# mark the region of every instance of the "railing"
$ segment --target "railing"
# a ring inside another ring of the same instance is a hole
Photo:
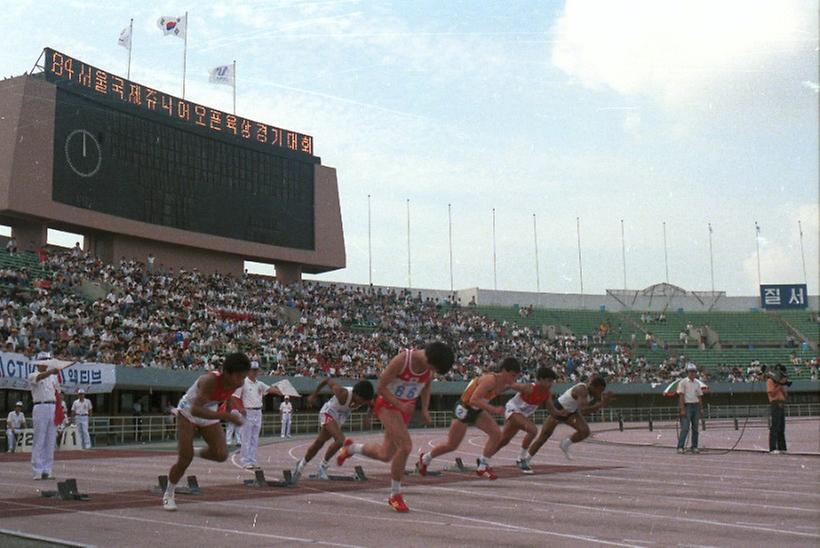
[[[174,440],[176,436],[175,429],[175,419],[169,415],[137,417],[129,416],[94,417],[90,429],[95,445],[110,444],[149,443]],[[675,421],[679,418],[677,406],[648,408],[621,408],[603,409],[586,417],[587,421],[592,423],[609,422],[616,423],[622,420],[626,423]],[[703,409],[705,420],[760,418],[769,418],[769,405],[707,406]],[[353,413],[343,427],[344,432],[374,432],[383,430],[380,422],[366,413]],[[319,429],[318,412],[296,414],[292,416],[291,434],[315,433]],[[787,417],[820,417],[820,403],[803,403],[799,404],[787,404],[785,408]],[[263,416],[261,436],[275,436],[281,433],[281,417],[272,413]],[[430,413],[432,421],[431,428],[447,428],[452,420],[452,411],[434,411]],[[539,425],[546,419],[546,410],[538,410],[532,420]],[[500,425],[503,421],[503,417],[495,417]]]

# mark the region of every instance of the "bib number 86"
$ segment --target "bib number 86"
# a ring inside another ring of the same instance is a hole
[[[413,386],[408,387],[404,385],[400,385],[395,389],[394,394],[397,397],[405,399],[412,399],[416,397],[417,391],[417,387]]]

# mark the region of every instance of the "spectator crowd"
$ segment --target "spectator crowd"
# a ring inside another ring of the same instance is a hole
[[[595,372],[605,374],[610,382],[633,383],[665,382],[682,376],[686,358],[673,355],[656,364],[632,355],[633,345],[610,341],[600,334],[547,336],[539,329],[492,320],[469,308],[425,298],[406,290],[306,282],[285,287],[268,277],[249,275],[238,277],[162,268],[152,255],[149,266],[126,258],[111,266],[77,249],[44,257],[46,267],[53,273],[51,279],[20,290],[28,279],[25,273],[11,269],[0,270],[0,282],[6,282],[0,292],[0,334],[4,351],[33,355],[42,350],[78,360],[173,369],[212,369],[221,354],[244,350],[269,374],[316,377],[328,375],[353,378],[376,378],[382,366],[401,349],[439,338],[455,346],[457,361],[447,380],[467,380],[509,355],[517,356],[526,367],[523,377],[531,377],[540,364],[554,367],[562,382],[580,381]],[[750,372],[727,366],[718,369],[718,380],[738,383],[756,379]]]

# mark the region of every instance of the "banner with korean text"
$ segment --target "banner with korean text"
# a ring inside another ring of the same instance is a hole
[[[786,309],[804,309],[808,307],[808,293],[806,284],[771,284],[767,285],[760,285],[761,306],[765,309],[769,310]]]
[[[75,394],[81,387],[88,393],[109,393],[113,390],[116,383],[116,365],[88,362],[79,362],[65,368],[59,375],[59,379],[62,391],[68,394]],[[16,353],[0,352],[0,389],[29,390],[27,377],[37,369],[33,364],[33,357],[29,357]]]

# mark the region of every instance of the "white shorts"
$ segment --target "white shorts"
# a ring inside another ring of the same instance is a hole
[[[538,406],[533,406],[519,407],[507,404],[505,407],[505,421],[510,419],[513,414],[520,414],[527,418],[533,415],[533,414]]]
[[[178,415],[182,415],[189,421],[196,426],[200,427],[204,427],[209,426],[215,424],[219,424],[221,421],[217,419],[207,419],[193,416],[190,412],[190,410],[185,402],[181,399],[179,407],[177,407],[177,411]]]
[[[336,422],[340,427],[344,424],[349,416],[331,412],[325,411],[320,411],[319,416],[319,420],[320,426],[324,426],[327,422],[331,421]]]

